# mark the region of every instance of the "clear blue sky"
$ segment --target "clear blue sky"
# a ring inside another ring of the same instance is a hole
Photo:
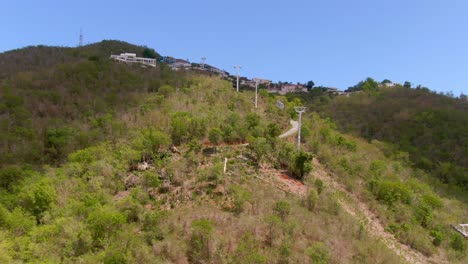
[[[32,1],[17,0],[1,2],[0,31],[1,35],[0,52],[31,45],[48,45],[77,46],[80,28],[83,29],[85,43],[97,42],[106,39],[117,39],[154,48],[160,53],[199,62],[201,57],[206,57],[209,64],[234,72],[232,66],[238,64],[243,66],[242,74],[251,77],[256,76],[278,81],[305,82],[312,79],[317,85],[326,85],[344,89],[369,76],[381,81],[385,78],[398,82],[411,81],[414,85],[421,84],[437,91],[453,91],[456,97],[462,92],[468,95],[468,0],[321,0],[257,1],[253,0],[223,1],[218,0],[112,1],[89,0],[75,1]]]

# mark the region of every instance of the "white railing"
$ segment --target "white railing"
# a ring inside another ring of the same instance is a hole
[[[461,224],[453,226],[455,230],[456,230],[460,233],[466,238],[468,238],[468,224]]]

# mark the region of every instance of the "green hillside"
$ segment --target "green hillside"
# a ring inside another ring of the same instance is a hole
[[[107,59],[109,53],[134,52],[142,54],[145,48],[114,41],[106,41],[78,48],[32,47],[0,54],[0,263],[467,263],[467,241],[450,227],[468,220],[468,206],[457,198],[436,189],[426,172],[418,168],[406,153],[382,141],[366,139],[366,135],[346,134],[331,121],[322,117],[310,107],[303,118],[302,151],[296,150],[295,137],[279,138],[280,133],[288,130],[290,119],[298,119],[293,107],[305,104],[302,100],[273,95],[262,89],[259,94],[259,108],[254,108],[252,91],[235,92],[231,82],[189,71],[173,71],[165,65],[151,68],[116,63]],[[329,98],[314,106],[322,113],[336,102]],[[276,105],[277,99],[285,103],[285,109],[279,109]],[[440,161],[465,166],[450,159]],[[6,62],[3,57],[19,63]]]
[[[394,87],[375,87],[367,91],[346,96],[333,97],[324,104],[316,100],[311,105],[326,117],[330,117],[337,125],[340,130],[346,133],[351,133],[370,140],[376,139],[393,144],[386,149],[387,155],[394,155],[394,152],[400,150],[408,153],[411,161],[415,166],[426,171],[453,190],[460,189],[461,193],[468,194],[468,102],[465,97],[454,98],[432,92],[426,88],[420,87],[414,89],[398,85]]]

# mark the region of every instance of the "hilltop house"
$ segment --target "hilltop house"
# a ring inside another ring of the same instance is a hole
[[[253,78],[252,81],[254,82],[258,82],[258,84],[263,84],[268,85],[272,83],[272,81],[270,80],[258,78]]]
[[[280,94],[284,94],[294,92],[306,92],[308,91],[306,86],[299,84],[282,84],[279,92]]]
[[[307,87],[301,84],[284,83],[282,84],[276,85],[272,88],[269,89],[269,92],[274,93],[278,93],[282,95],[289,93],[300,92],[308,92]]]
[[[258,82],[259,86],[261,84],[267,85],[267,86],[271,84],[273,82],[270,80],[258,78],[253,78],[252,80],[246,79],[248,80],[241,80],[241,85],[246,85],[255,88],[255,87]]]
[[[246,85],[251,87],[255,87],[255,82],[250,80],[241,80],[240,84],[242,85]]]
[[[174,60],[170,65],[173,70],[186,69],[190,69],[191,67],[191,63],[185,60],[179,59],[174,59]]]
[[[156,59],[148,58],[137,57],[135,53],[123,53],[119,55],[111,55],[110,58],[119,62],[130,63],[137,63],[148,66],[155,67],[156,67]]]
[[[220,75],[221,77],[226,78],[229,74],[229,73],[225,71],[211,65],[205,64],[204,66],[204,70],[216,73]]]
[[[344,95],[348,96],[348,93],[346,92],[341,91],[336,88],[332,87],[326,87],[325,93],[326,92],[330,94],[339,95]]]

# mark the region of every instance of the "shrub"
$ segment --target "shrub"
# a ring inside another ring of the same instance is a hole
[[[278,147],[279,149],[277,156],[278,164],[280,167],[285,168],[292,172],[293,166],[293,161],[295,153],[295,146],[291,144],[287,143],[284,144]]]
[[[116,206],[119,210],[120,212],[124,214],[128,222],[135,222],[139,220],[139,216],[142,211],[143,211],[143,207],[138,203],[130,196],[127,197],[117,202]]]
[[[203,263],[208,262],[211,256],[210,255],[209,242],[211,238],[213,231],[213,224],[210,220],[204,219],[200,219],[192,222],[192,228],[193,230],[189,245],[188,253],[189,261],[193,263]]]
[[[233,185],[235,186],[230,187],[230,193],[232,194],[234,201],[234,206],[233,210],[236,215],[238,215],[243,211],[243,207],[244,203],[251,200],[251,193],[244,189],[239,186]]]
[[[291,208],[290,204],[286,201],[285,200],[281,200],[277,202],[276,203],[273,209],[276,214],[280,217],[283,222],[287,219],[286,218],[290,213]]]
[[[315,208],[317,204],[318,200],[318,195],[316,190],[311,188],[308,193],[306,199],[305,204],[306,202],[306,207],[311,211],[313,211]]]
[[[170,132],[172,140],[175,145],[180,145],[180,144],[189,142],[192,139],[201,139],[205,136],[207,127],[206,120],[202,118],[196,118],[191,114],[187,112],[177,112],[171,115]]]
[[[433,217],[432,208],[425,204],[419,204],[415,209],[415,215],[417,222],[423,226],[423,227],[427,227],[432,223]]]
[[[437,196],[431,193],[427,193],[422,196],[422,203],[423,203],[433,209],[438,209],[442,207],[442,200]]]
[[[12,191],[13,187],[20,181],[21,181],[23,177],[23,173],[21,169],[17,166],[7,166],[5,167],[0,169],[0,187],[4,188],[9,191]]]
[[[6,225],[8,219],[9,213],[9,212],[0,202],[0,227],[2,227]]]
[[[206,180],[210,181],[217,185],[218,184],[222,183],[224,176],[224,171],[223,173],[224,168],[224,164],[221,162],[216,162],[215,164],[203,172],[204,175]]]
[[[462,236],[460,234],[456,233],[457,234],[453,234],[450,244],[451,246],[454,250],[462,252],[465,251],[466,247],[466,242]]]
[[[267,136],[272,139],[277,138],[280,134],[281,132],[279,127],[277,123],[272,123],[268,124],[266,132]]]
[[[223,125],[221,128],[222,136],[223,140],[228,143],[232,143],[234,142],[236,137],[235,132],[232,126],[230,125]]]
[[[183,143],[187,142],[190,136],[189,124],[190,120],[189,114],[184,112],[177,112],[172,115],[170,126],[171,130],[171,137],[174,144],[179,145]]]
[[[51,160],[55,161],[59,161],[63,158],[63,154],[65,154],[67,146],[69,146],[70,139],[74,132],[72,128],[66,127],[60,128],[48,128],[46,131],[45,147],[45,151]]]
[[[269,246],[273,246],[275,239],[280,236],[282,226],[281,219],[276,215],[269,215],[265,216],[264,221],[267,225],[268,231],[267,230],[266,242]]]
[[[320,195],[322,192],[324,188],[324,184],[322,180],[318,179],[316,179],[314,183],[315,186],[317,190],[318,195]]]
[[[352,152],[356,152],[357,148],[357,144],[353,141],[352,140],[348,140],[340,136],[339,139],[343,139],[338,141],[338,145],[344,146],[346,149]]]
[[[434,246],[440,246],[442,241],[443,241],[444,237],[444,235],[441,231],[437,230],[433,229],[435,230],[431,230],[430,234],[433,239],[432,243],[433,243]]]
[[[294,157],[294,163],[292,171],[294,176],[300,179],[304,179],[305,175],[309,173],[312,169],[312,166],[311,161],[313,157],[310,153],[303,151],[299,151]]]
[[[253,142],[250,142],[249,148],[252,150],[258,163],[260,163],[264,158],[266,156],[271,152],[271,147],[268,143],[266,139],[262,137],[261,137],[253,139]]]
[[[155,241],[161,240],[165,237],[160,227],[160,223],[162,219],[163,219],[165,215],[162,212],[158,211],[151,211],[145,213],[142,218],[142,230],[145,232],[144,237],[147,243],[151,244]]]
[[[56,199],[56,194],[55,187],[45,179],[38,182],[28,186],[24,188],[23,192],[19,195],[21,203],[25,209],[35,216],[38,220],[44,211],[48,210],[51,205]]]
[[[16,207],[7,217],[5,223],[8,228],[17,236],[20,236],[25,234],[29,232],[36,224],[36,219],[32,215],[25,211],[20,207]]]
[[[148,188],[156,188],[160,186],[161,182],[161,181],[158,174],[156,172],[149,170],[143,172],[143,182],[145,187]]]
[[[278,252],[280,259],[279,263],[289,263],[289,259],[291,254],[292,249],[291,248],[291,243],[288,241],[284,241],[280,246],[278,250]]]
[[[371,174],[373,176],[378,178],[382,176],[386,169],[386,165],[384,161],[380,160],[374,160],[370,165],[369,170],[369,174]]]
[[[330,255],[329,251],[327,247],[324,243],[320,242],[316,242],[310,247],[306,249],[306,252],[308,256],[309,256],[313,264],[326,264],[330,263]]]
[[[121,250],[115,249],[110,249],[106,251],[103,263],[106,264],[126,264],[128,263],[125,255]]]
[[[79,256],[89,251],[92,245],[92,238],[90,233],[89,230],[83,229],[78,232],[78,233],[76,238],[72,241],[71,246],[71,250],[73,251],[73,255],[75,256]]]
[[[246,233],[242,238],[238,246],[237,247],[233,257],[233,263],[237,263],[241,264],[245,263],[254,264],[260,264],[267,263],[267,259],[266,256],[262,255],[259,248],[259,243],[250,233]]]
[[[161,148],[161,147],[166,146],[170,143],[170,139],[168,135],[165,133],[160,131],[156,131],[150,128],[143,130],[142,135],[142,140],[144,151],[152,156],[158,153]]]
[[[117,211],[115,208],[107,206],[97,207],[88,217],[87,220],[87,224],[94,242],[95,246],[101,246],[102,242],[112,236],[126,221],[125,215]]]
[[[213,128],[209,133],[208,139],[209,137],[210,142],[216,145],[220,143],[222,139],[223,135],[222,131],[218,128]]]
[[[248,129],[250,130],[255,127],[259,125],[260,123],[260,116],[254,113],[248,113],[246,116],[245,120],[247,124]]]
[[[158,93],[160,94],[166,98],[173,94],[175,91],[175,90],[172,86],[168,85],[164,85],[160,87],[159,86]]]
[[[189,148],[189,152],[192,152],[196,154],[200,152],[202,148],[202,144],[196,139],[192,139],[188,144]]]
[[[381,201],[390,206],[399,201],[404,203],[409,204],[411,200],[410,190],[407,186],[400,182],[383,181],[383,182],[378,183],[376,194],[377,199]]]

